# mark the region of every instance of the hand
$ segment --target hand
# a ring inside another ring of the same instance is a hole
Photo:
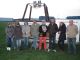
[[[42,36],[42,35],[43,34],[39,35]]]
[[[26,31],[25,34],[26,36]]]
[[[49,37],[49,33],[47,33],[47,37]]]
[[[62,33],[60,32],[59,30],[58,34]]]

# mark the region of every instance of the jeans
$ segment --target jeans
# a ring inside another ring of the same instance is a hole
[[[68,45],[68,51],[69,53],[73,53],[76,54],[76,38],[67,38],[68,40],[67,39]]]
[[[16,47],[18,50],[21,46],[22,39],[16,39]]]
[[[49,49],[54,49],[55,47],[56,38],[56,34],[52,34],[54,35],[50,35],[49,38]]]
[[[25,48],[28,47],[29,39],[29,37],[23,37],[24,41],[23,39],[23,45]]]
[[[8,47],[12,47],[12,38],[7,36],[6,38],[7,44]]]
[[[13,38],[12,45],[13,49],[17,48],[16,42],[15,38]]]
[[[32,47],[36,49],[37,47],[38,36],[33,36],[33,40]]]
[[[12,48],[15,48],[15,44],[16,44],[14,37],[12,37],[11,40],[12,44]]]
[[[79,36],[79,44],[80,42],[80,34]]]

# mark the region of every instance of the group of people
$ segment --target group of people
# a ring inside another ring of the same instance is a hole
[[[49,51],[47,52],[52,51],[56,52],[55,46],[56,42],[56,33],[58,33],[59,34],[58,43],[59,48],[63,51],[64,51],[64,41],[67,40],[68,46],[68,51],[69,53],[73,53],[76,54],[76,36],[78,32],[78,29],[77,24],[76,26],[73,22],[75,21],[71,20],[69,22],[69,26],[68,24],[67,28],[64,22],[60,22],[59,27],[58,26],[56,23],[56,20],[54,19],[50,19],[50,22],[48,26],[47,27],[46,22],[47,21],[43,20],[41,25],[40,25],[34,20],[33,19],[33,23],[30,27],[26,21],[22,27],[19,23],[19,22],[8,23],[8,25],[5,30],[6,32],[6,36],[7,46],[11,48],[19,50],[21,47],[26,48],[28,47],[29,43],[29,38],[32,37],[33,39],[32,38],[33,41],[31,47],[35,49],[35,51],[38,47],[40,51],[42,48],[42,44],[44,44],[44,48],[45,52],[47,50]],[[48,36],[49,38],[49,46],[47,49],[47,45],[46,40]]]

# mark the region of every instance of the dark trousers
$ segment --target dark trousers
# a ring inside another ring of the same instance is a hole
[[[9,47],[13,46],[12,45],[11,37],[7,37],[7,46]]]
[[[71,53],[76,54],[76,38],[67,38],[68,46],[68,53]]]
[[[79,36],[79,43],[80,41],[80,34]]]
[[[64,50],[64,40],[63,39],[59,39],[58,41],[58,45],[61,50]]]
[[[56,38],[56,34],[52,34],[54,35],[49,35],[49,49],[54,49],[55,47]]]

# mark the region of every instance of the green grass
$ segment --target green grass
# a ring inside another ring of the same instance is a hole
[[[6,23],[1,22],[0,25],[0,60],[80,60],[80,46],[77,46],[77,49],[78,51],[76,55],[72,55],[67,53],[67,47],[64,48],[66,48],[65,51],[65,52],[60,51],[58,48],[56,48],[57,50],[56,54],[55,52],[46,52],[42,50],[43,51],[36,50],[36,51],[33,49],[29,49],[31,48],[19,51],[14,50],[16,51],[13,50],[9,52],[7,50],[6,52],[6,48],[5,35],[4,31],[5,32]]]

